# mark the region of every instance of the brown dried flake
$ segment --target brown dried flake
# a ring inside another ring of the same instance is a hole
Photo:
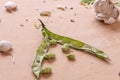
[[[22,27],[25,25],[22,24],[18,24]]]
[[[27,17],[25,20],[26,21],[28,21]]]
[[[74,22],[76,22],[72,19],[69,21]]]
[[[44,11],[40,13],[40,16],[51,16],[51,12],[49,11]]]

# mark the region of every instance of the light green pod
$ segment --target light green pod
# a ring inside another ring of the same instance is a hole
[[[36,56],[34,61],[32,65],[32,69],[33,73],[36,77],[37,78],[39,78],[41,74],[42,68],[42,63],[44,59],[44,57],[47,53],[50,45],[48,37],[46,34],[47,33],[43,33],[47,36],[45,36],[43,41],[39,47],[38,48],[36,52]]]

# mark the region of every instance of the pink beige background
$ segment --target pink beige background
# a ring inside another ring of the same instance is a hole
[[[39,79],[42,80],[120,80],[120,76],[118,74],[120,71],[120,22],[118,22],[112,25],[106,25],[100,22],[95,19],[95,13],[91,10],[87,9],[83,6],[80,5],[80,0],[45,0],[45,4],[44,2],[43,4],[44,0],[14,0],[17,4],[19,9],[15,12],[11,13],[6,12],[4,5],[7,0],[0,0],[0,20],[1,18],[0,27],[0,40],[8,40],[12,42],[13,46],[13,50],[12,54],[14,55],[15,60],[15,64],[12,63],[12,58],[8,55],[4,55],[0,54],[0,80],[36,80],[32,73],[31,68],[31,66],[35,57],[37,47],[39,46],[43,39],[43,37],[41,33],[41,26],[40,29],[36,29],[33,24],[35,23],[39,23],[37,19],[39,18],[40,19],[44,21],[47,27],[48,28],[52,31],[58,34],[71,37],[75,39],[83,41],[96,47],[106,52],[111,59],[110,63],[107,63],[91,55],[87,54],[84,52],[73,50],[71,50],[74,55],[76,56],[75,61],[68,61],[65,54],[61,51],[61,47],[59,44],[56,48],[51,48],[50,51],[56,53],[56,60],[53,62],[45,62],[43,66],[51,66],[53,70],[52,74],[50,75],[44,76]],[[42,17],[38,14],[43,11],[51,11],[52,14],[51,17]],[[60,5],[67,6],[67,9],[64,11],[56,9],[57,5]],[[72,18],[75,22],[69,22]],[[28,18],[28,21],[24,20]],[[23,27],[19,25],[24,25]],[[72,10],[70,9],[72,6]]]

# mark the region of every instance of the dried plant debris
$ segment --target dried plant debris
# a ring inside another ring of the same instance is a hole
[[[34,23],[34,27],[37,29],[41,28],[39,27],[41,26],[37,23]]]
[[[116,2],[115,5],[118,7],[120,7],[120,2]]]
[[[27,17],[25,20],[26,21],[28,21]]]
[[[25,25],[22,24],[18,24],[22,27]]]
[[[66,7],[61,5],[59,5],[58,4],[57,9],[64,10],[68,7]]]
[[[86,6],[84,7],[88,9],[92,6],[89,6],[93,4],[95,0],[81,0],[80,4],[84,6]]]
[[[75,22],[75,20],[71,19],[70,22]]]
[[[93,4],[95,0],[81,0],[80,4],[83,5],[88,5]]]
[[[46,1],[43,1],[43,3],[46,3]]]
[[[51,16],[51,12],[49,11],[44,11],[40,13],[40,16]]]
[[[74,13],[74,17],[75,16],[78,14]]]
[[[73,10],[73,7],[69,8],[72,10]]]

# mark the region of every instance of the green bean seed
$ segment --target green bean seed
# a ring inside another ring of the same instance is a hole
[[[55,58],[55,54],[53,53],[47,53],[44,58],[48,60],[53,59]]]
[[[58,42],[54,39],[50,40],[50,42],[51,45],[56,45],[57,43]]]
[[[69,51],[69,44],[63,44],[62,47],[62,51],[65,52]]]
[[[42,69],[41,73],[42,71],[42,74],[48,74],[52,72],[52,68],[50,67],[44,67],[46,68]]]
[[[73,54],[67,54],[67,56],[66,57],[71,60],[75,59],[75,55]]]

